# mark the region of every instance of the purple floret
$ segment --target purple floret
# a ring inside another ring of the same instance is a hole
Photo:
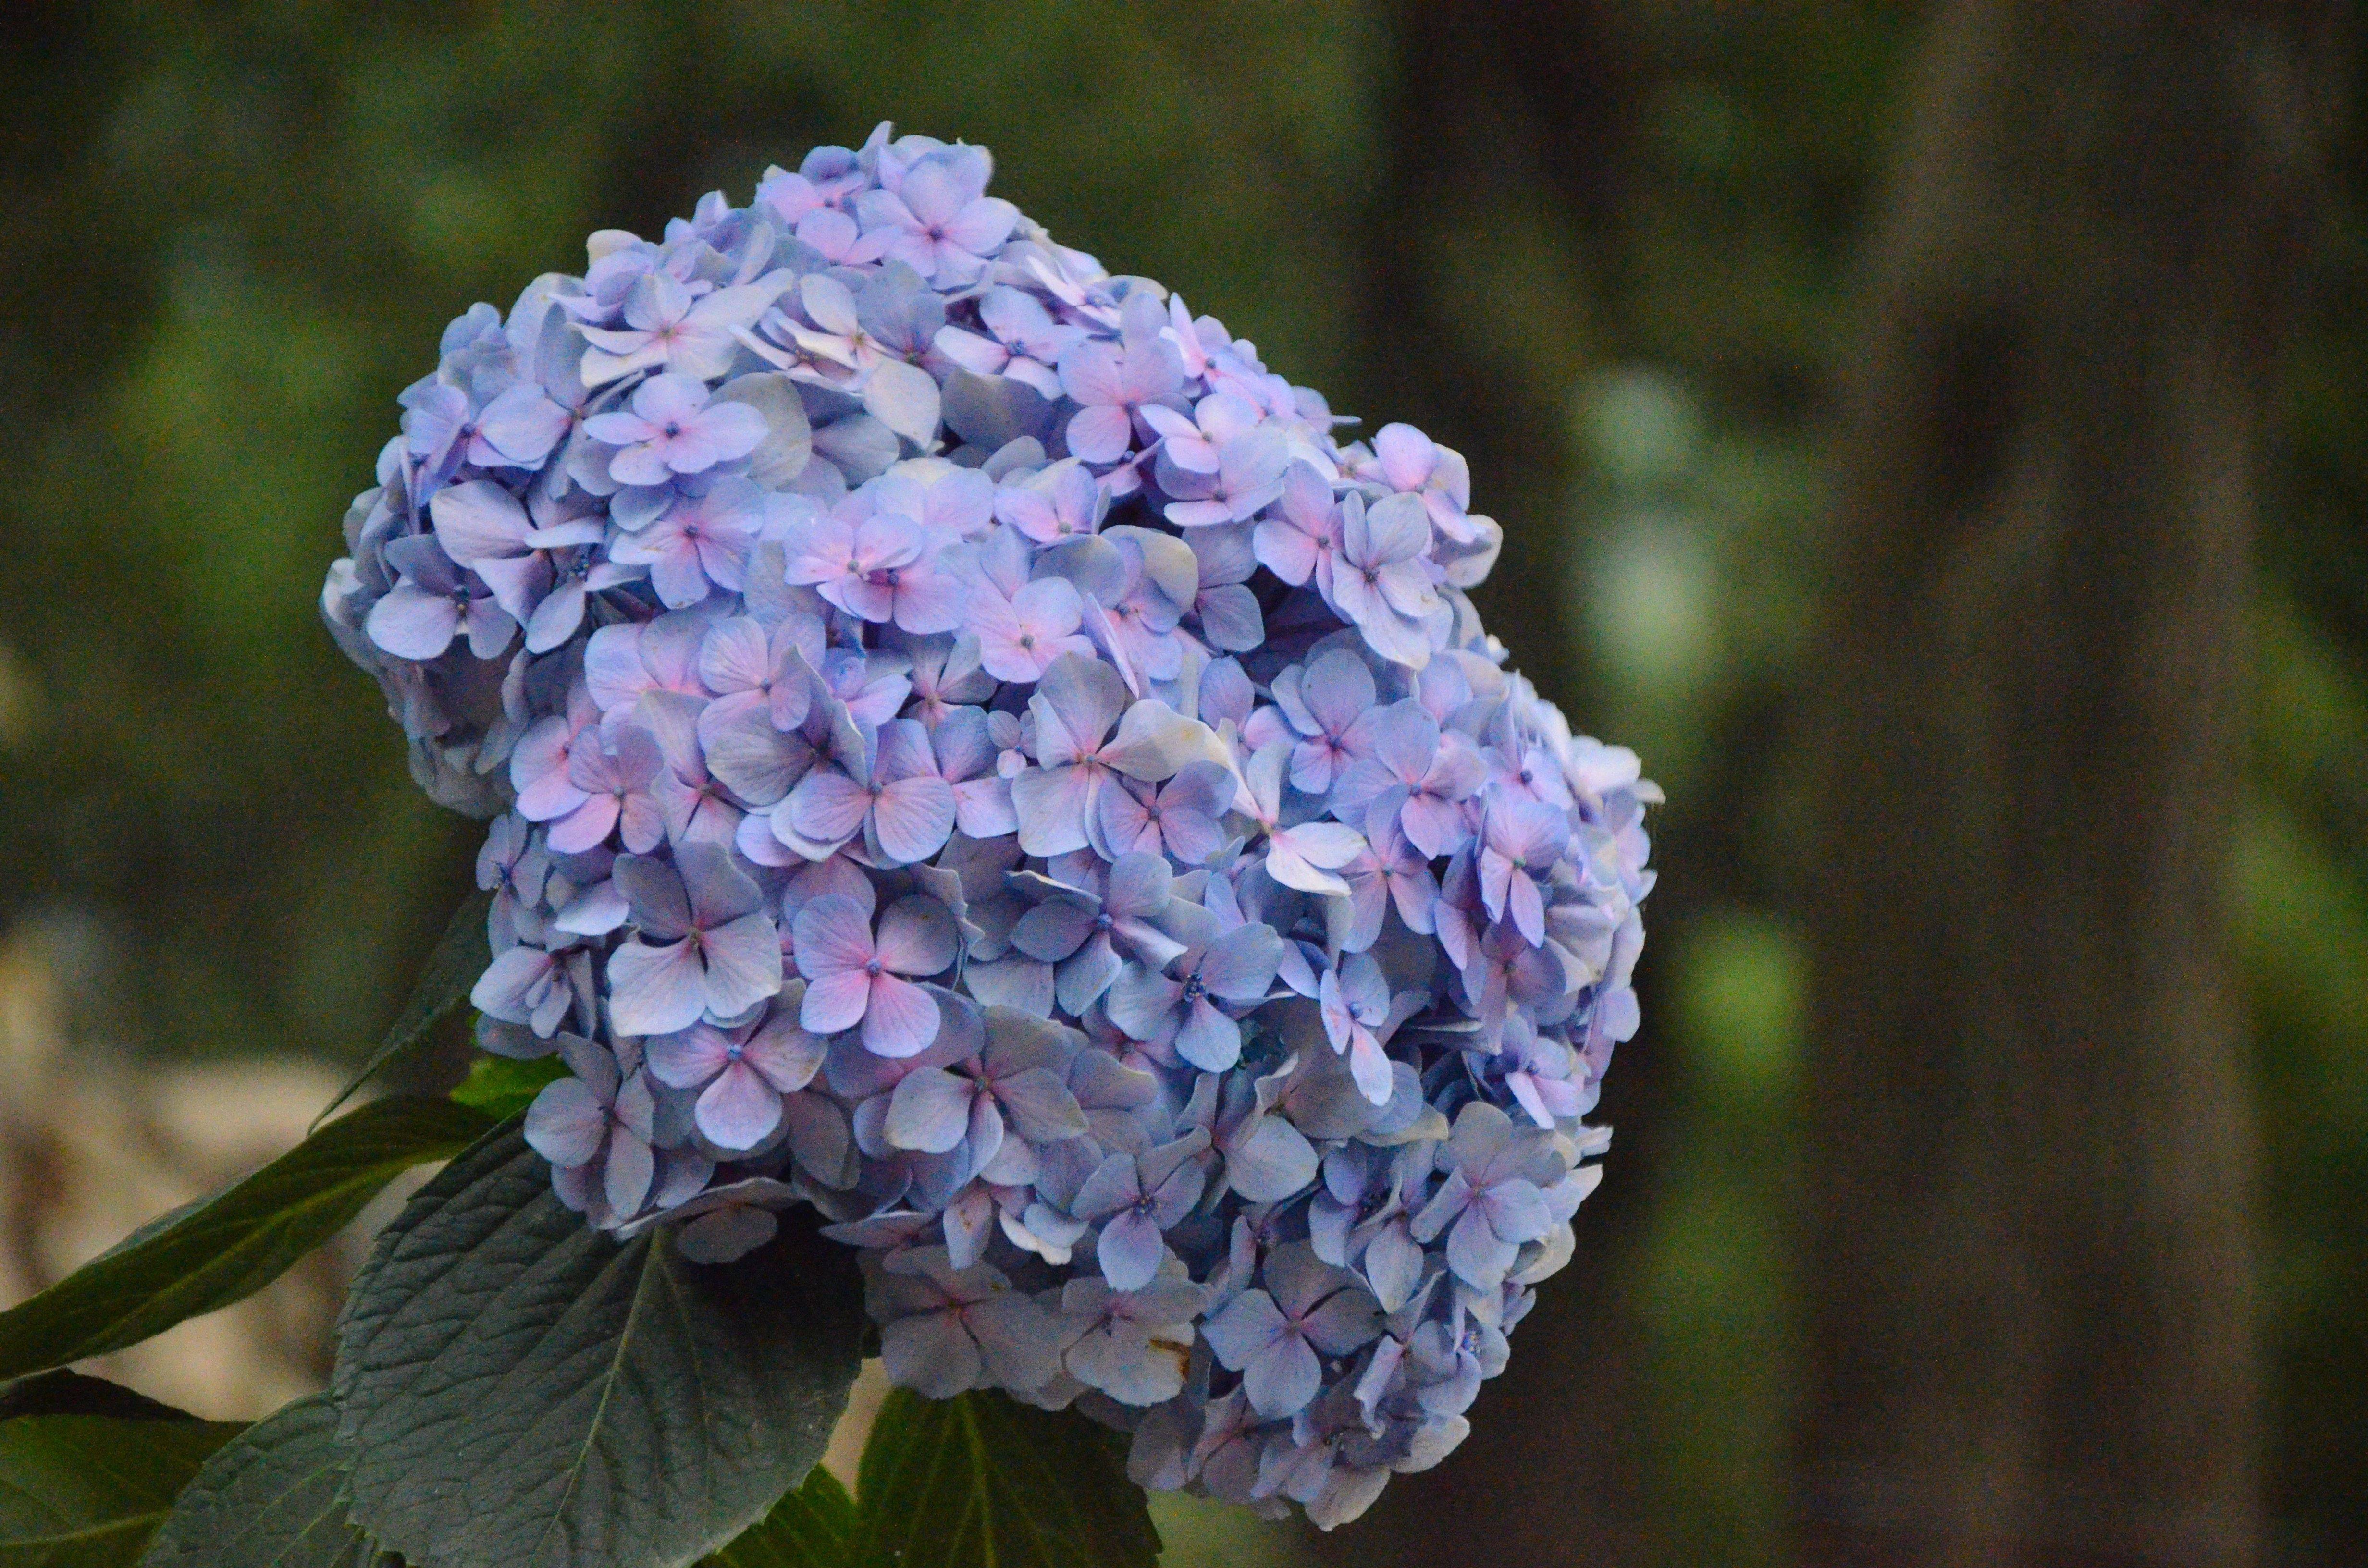
[[[453,323],[352,511],[321,606],[337,644],[381,681],[424,788],[491,823],[477,879],[492,894],[487,965],[472,992],[484,1049],[563,1065],[525,1119],[561,1202],[618,1236],[667,1225],[685,1257],[722,1265],[765,1243],[799,1202],[860,1252],[890,1379],[933,1397],[991,1387],[1124,1429],[1135,1479],[1336,1526],[1454,1448],[1541,1282],[1569,1260],[1610,1131],[1588,1121],[1617,1045],[1634,1036],[1654,789],[1633,753],[1575,734],[1482,631],[1469,597],[1502,543],[1458,453],[1401,423],[1349,442],[1321,397],[1269,370],[1252,344],[1146,279],[1111,276],[994,196],[984,149],[880,131],[768,174],[746,209],[713,194],[657,241],[604,230],[581,277],[550,275]]]

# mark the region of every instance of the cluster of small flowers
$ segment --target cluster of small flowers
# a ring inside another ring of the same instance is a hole
[[[657,242],[597,233],[586,276],[539,278],[506,316],[483,304],[453,324],[348,523],[323,608],[343,648],[381,678],[434,798],[495,818],[481,860],[495,958],[473,994],[486,1050],[565,1062],[526,1123],[565,1202],[620,1235],[666,1221],[688,1256],[723,1262],[770,1238],[778,1209],[811,1201],[862,1257],[891,1377],[934,1397],[987,1385],[1131,1430],[1135,1478],[1338,1523],[1452,1449],[1538,1281],[1562,1266],[1609,1132],[1584,1123],[1615,1043],[1634,1032],[1649,801],[1634,754],[1574,736],[1482,632],[1466,596],[1497,554],[1497,525],[1470,513],[1463,461],[1403,424],[1344,445],[1321,398],[1265,370],[1252,347],[1145,279],[1110,276],[985,194],[986,152],[882,130],[860,151],[821,149],[737,210],[714,194]]]

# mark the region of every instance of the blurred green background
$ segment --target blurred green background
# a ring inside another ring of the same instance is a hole
[[[713,187],[744,200],[765,165],[862,137],[877,120],[994,148],[999,191],[1115,269],[1156,275],[1368,425],[1408,418],[1472,458],[1476,506],[1505,521],[1508,548],[1483,608],[1580,727],[1637,747],[1663,785],[1644,1034],[1622,1052],[1604,1103],[1622,1137],[1571,1277],[1634,1374],[1568,1396],[1565,1417],[1621,1454],[1620,1539],[1569,1561],[1751,1563],[1781,1560],[1794,1316],[1787,1237],[1804,974],[1793,908],[1820,873],[1804,851],[1799,715],[1857,251],[1873,180],[1894,146],[1917,8],[1860,3],[1468,6],[1458,31],[1425,6],[1211,0],[1167,9],[1062,0],[887,7],[813,1],[353,8],[261,0],[244,5],[18,6],[9,12],[0,129],[0,925],[40,939],[67,990],[75,1039],[156,1056],[359,1053],[463,889],[478,828],[428,807],[410,782],[375,688],[332,649],[313,606],[343,513],[448,318],[549,269],[580,270],[585,233],[615,225],[652,233]],[[2257,733],[2236,865],[2264,1151],[2271,1512],[2281,1561],[2368,1562],[2368,234],[2351,206],[2324,250],[2311,321],[2285,371],[2259,575]],[[1176,1562],[1299,1562],[1292,1533],[1187,1506],[1168,1512]],[[2368,188],[2357,142],[2347,147],[2348,202]],[[1513,1381],[1546,1348],[1517,1338]]]

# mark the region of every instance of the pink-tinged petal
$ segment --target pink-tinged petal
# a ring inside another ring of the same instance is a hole
[[[610,460],[609,477],[621,485],[652,486],[668,482],[674,472],[667,463],[665,451],[659,443],[654,441],[626,448]]]
[[[981,198],[969,202],[941,225],[943,239],[974,256],[985,256],[1002,246],[1019,219],[1019,209],[1009,201],[995,198]]]
[[[1170,503],[1163,509],[1166,519],[1180,528],[1202,528],[1225,524],[1235,520],[1232,505],[1225,501],[1212,499]]]
[[[760,1142],[781,1123],[781,1095],[744,1062],[729,1065],[698,1098],[694,1114],[700,1131],[719,1147],[744,1151]]]
[[[647,855],[655,849],[665,835],[664,814],[656,802],[650,795],[638,793],[624,797],[619,819],[620,841],[628,851],[639,855]]]
[[[461,624],[461,609],[449,596],[432,595],[408,584],[399,584],[373,606],[365,622],[365,630],[377,646],[401,658],[430,660],[445,653]]]
[[[671,372],[650,379],[632,392],[632,411],[653,426],[686,423],[697,417],[710,394],[697,379]],[[678,323],[690,308],[688,294],[672,279],[656,274],[648,279],[652,288],[667,298],[656,307],[663,314],[637,324],[651,326]]]
[[[1093,807],[1096,779],[1092,771],[1080,766],[1025,771],[1011,781],[1020,846],[1030,855],[1049,856],[1071,852],[1087,847],[1086,816]]]
[[[689,1088],[708,1083],[729,1063],[729,1040],[723,1031],[712,1025],[702,1023],[676,1033],[657,1036],[644,1041],[643,1061],[652,1076],[670,1087]]]
[[[1047,577],[1026,584],[1012,598],[1012,610],[1042,639],[1072,633],[1080,626],[1083,610],[1082,602],[1076,586],[1064,577]]]
[[[1362,1096],[1374,1106],[1386,1105],[1393,1093],[1393,1075],[1391,1062],[1372,1030],[1360,1027],[1355,1031],[1349,1056],[1351,1074]]]
[[[523,382],[501,393],[487,406],[478,424],[481,437],[511,462],[527,467],[541,462],[566,434],[572,415],[536,386]]]
[[[986,778],[966,781],[953,786],[958,830],[970,838],[983,840],[1017,834],[1018,819],[1008,779]]]
[[[954,578],[935,570],[916,567],[905,569],[896,587],[893,614],[895,624],[907,632],[926,634],[957,631],[963,623],[963,592]]]
[[[1517,927],[1532,947],[1542,946],[1544,940],[1544,923],[1543,900],[1537,882],[1526,873],[1518,873],[1511,880],[1509,902]]]
[[[805,1029],[817,1034],[835,1034],[854,1027],[864,1018],[871,1001],[871,977],[860,969],[826,974],[810,981],[801,1006],[800,1023]],[[803,968],[804,954],[802,949],[799,955]]]
[[[700,1019],[707,1007],[706,978],[697,942],[688,938],[660,947],[650,947],[635,937],[619,948],[609,958],[608,974],[611,991],[611,1018],[619,1034],[655,1035],[683,1029]]]
[[[1047,962],[1064,960],[1076,952],[1096,930],[1096,911],[1073,898],[1056,897],[1037,904],[1027,911],[1012,927],[1009,939],[1014,947],[1029,956]]]
[[[515,621],[529,622],[552,584],[552,571],[548,559],[539,554],[480,560],[473,568],[493,591],[494,602]]]
[[[1401,811],[1400,823],[1406,840],[1428,858],[1435,859],[1452,852],[1468,835],[1462,807],[1426,794],[1410,797]]]
[[[931,1153],[946,1153],[960,1145],[966,1134],[976,1085],[970,1080],[938,1067],[922,1067],[907,1074],[896,1085],[883,1127],[889,1142],[894,1147]]]
[[[1430,547],[1431,530],[1428,510],[1417,497],[1403,494],[1390,496],[1349,517],[1343,532],[1349,558],[1364,565],[1378,566],[1414,558]]]
[[[771,676],[773,661],[765,629],[751,617],[736,616],[717,622],[701,641],[697,665],[702,684],[719,695],[753,691],[765,687]]]
[[[1346,881],[1326,870],[1316,868],[1302,854],[1287,835],[1277,835],[1270,838],[1265,866],[1268,874],[1283,886],[1305,892],[1334,896],[1345,896],[1351,891]]]
[[[1181,1028],[1178,1031],[1173,1044],[1178,1056],[1205,1072],[1221,1073],[1231,1070],[1239,1060],[1241,1045],[1240,1025],[1202,998],[1195,999]]]
[[[884,973],[871,978],[869,1003],[862,1020],[862,1043],[874,1055],[899,1059],[918,1054],[936,1039],[940,1026],[939,1005],[924,988],[894,975]]]
[[[649,562],[652,585],[668,608],[687,608],[707,598],[711,586],[700,559],[700,552],[689,540],[678,535],[662,549],[654,552]]]
[[[943,846],[957,823],[957,804],[954,790],[940,778],[930,776],[900,779],[882,790],[873,807],[872,828],[884,857],[896,864],[912,865],[926,859]]]
[[[1124,680],[1116,670],[1095,660],[1082,657],[1059,659],[1047,671],[1031,703],[1038,721],[1037,755],[1039,762],[1048,767],[1092,755],[1129,705],[1131,696]]]
[[[517,806],[519,814],[530,821],[552,821],[575,811],[589,799],[588,793],[572,782],[564,767],[555,767],[519,789]]]
[[[937,777],[938,770],[928,731],[916,720],[900,720],[882,723],[879,730],[872,772],[875,781],[905,780],[919,777]]]
[[[516,556],[526,552],[524,537],[532,526],[518,500],[500,484],[482,480],[442,488],[430,497],[429,506],[435,535],[448,555],[461,565],[472,565],[480,559]]]
[[[812,1081],[826,1055],[826,1041],[803,1027],[793,1014],[778,1007],[744,1046],[744,1059],[781,1094],[791,1094],[803,1089]]]
[[[778,931],[769,916],[761,912],[747,914],[701,935],[706,968],[707,1008],[718,1017],[728,1017],[743,1014],[758,1002],[780,992],[782,976],[781,952]]]
[[[582,623],[587,589],[586,579],[572,577],[562,583],[536,605],[527,624],[526,651],[535,653],[546,653],[571,639]],[[595,583],[589,586],[606,585]]]
[[[604,1194],[612,1210],[621,1219],[637,1213],[645,1202],[655,1174],[655,1154],[650,1145],[642,1140],[620,1132],[610,1139],[604,1176]]]
[[[1138,852],[1159,854],[1165,849],[1160,824],[1153,820],[1148,807],[1128,787],[1114,785],[1098,791],[1095,807],[1096,821],[1100,832],[1100,849],[1114,857]]]
[[[552,824],[549,841],[552,848],[562,853],[583,853],[604,843],[620,818],[620,807],[618,796],[605,793],[588,798],[584,804]]]
[[[1374,437],[1375,455],[1391,487],[1402,491],[1418,490],[1429,478],[1437,459],[1437,449],[1429,437],[1411,425],[1394,423],[1382,426]]]
[[[1257,559],[1285,584],[1303,585],[1315,572],[1317,551],[1316,540],[1284,520],[1267,518],[1257,523],[1253,537]]]
[[[1090,340],[1077,344],[1060,358],[1058,369],[1063,388],[1072,399],[1087,408],[1118,403],[1122,396],[1121,368],[1115,352],[1108,342]]]
[[[789,823],[800,835],[817,844],[841,843],[860,832],[874,803],[871,792],[834,767],[810,772],[796,787],[788,800]]]
[[[517,947],[499,954],[473,984],[470,998],[472,1006],[503,1022],[520,1024],[528,1022],[531,1005],[529,999],[551,975],[554,961],[552,955],[537,948]]]
[[[581,1167],[597,1156],[609,1128],[606,1108],[580,1079],[568,1076],[544,1086],[529,1108],[523,1125],[527,1142],[556,1167]]]
[[[901,974],[916,977],[937,974],[951,966],[959,949],[959,934],[950,911],[937,899],[916,893],[895,901],[882,915],[876,946],[877,956],[884,965]]]
[[[734,400],[712,403],[697,416],[697,428],[716,455],[713,460],[732,460],[750,454],[762,443],[768,432],[765,418],[756,407]]]
[[[869,910],[854,899],[837,892],[813,897],[797,912],[792,924],[799,971],[812,982],[848,971],[860,972],[875,957]],[[814,1022],[810,1000],[804,1027],[831,1033],[848,1026],[844,1022],[823,1027]]]
[[[839,576],[821,583],[818,590],[824,597],[837,608],[868,622],[885,623],[893,618],[895,599],[894,589],[888,585],[848,576]]]
[[[1083,408],[1071,418],[1065,434],[1071,454],[1084,460],[1098,463],[1112,462],[1124,456],[1132,445],[1133,423],[1125,408],[1098,404]]]

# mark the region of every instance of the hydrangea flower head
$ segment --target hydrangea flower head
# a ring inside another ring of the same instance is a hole
[[[381,681],[425,790],[489,822],[490,961],[473,994],[486,1049],[564,1063],[526,1119],[562,1199],[606,1232],[678,1224],[686,1256],[722,1264],[768,1240],[782,1208],[810,1203],[862,1258],[890,1376],[933,1397],[989,1386],[1131,1432],[1134,1478],[1335,1525],[1368,1507],[1390,1474],[1439,1463],[1542,1280],[1565,1264],[1610,1133],[1588,1121],[1615,1045],[1634,1034],[1652,788],[1631,753],[1579,736],[1506,662],[1468,600],[1501,543],[1458,455],[1402,423],[1349,442],[1320,397],[1267,369],[1252,346],[1149,279],[1112,276],[991,195],[987,153],[882,130],[767,175],[747,208],[713,195],[656,241],[604,231],[582,275],[538,278],[506,312],[480,304],[454,324],[352,511],[321,603],[338,644]]]

